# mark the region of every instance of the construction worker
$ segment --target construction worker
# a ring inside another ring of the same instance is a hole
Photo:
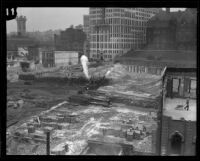
[[[189,109],[189,96],[186,100],[186,105],[184,109],[188,111]]]

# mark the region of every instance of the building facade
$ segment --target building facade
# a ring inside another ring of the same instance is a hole
[[[90,34],[90,58],[99,58],[99,53],[103,53],[105,59],[111,60],[117,55],[121,55],[125,53],[131,49],[137,49],[141,47],[145,44],[146,40],[146,31],[147,21],[153,16],[161,10],[158,8],[90,8],[89,12]]]
[[[85,29],[82,27],[84,26],[80,24],[76,26],[75,25],[75,29],[81,30]]]
[[[54,39],[55,49],[57,51],[71,51],[82,52],[83,54],[84,44],[84,43],[86,39],[86,35],[83,31],[82,29],[67,28],[65,31],[61,31],[60,34],[61,35],[54,35]]]
[[[90,49],[90,44],[88,40],[87,39],[84,43],[84,52],[83,52],[89,59]]]
[[[148,21],[147,36],[148,37],[147,42],[146,48],[150,50],[152,49],[157,50],[183,50],[187,51],[192,50],[196,50],[196,45],[197,39],[196,41],[197,29],[197,11],[194,10],[196,9],[187,9],[184,11],[172,12],[171,13],[169,8],[167,11],[168,12],[162,11],[158,14]]]
[[[196,112],[197,108],[196,101],[197,83],[196,76],[196,72],[195,68],[184,68],[186,69],[181,68],[177,69],[169,68],[165,74],[164,85],[164,94],[162,125],[161,151],[161,155],[166,155],[170,156],[174,155],[191,156],[196,155],[196,125],[197,127],[196,120]],[[189,100],[189,110],[185,109],[187,100]]]
[[[79,58],[79,54],[78,52],[68,51],[55,51],[55,66],[63,66],[74,65],[78,64]]]
[[[90,15],[84,15],[83,18],[83,30],[86,34],[87,38],[88,41],[90,38]]]
[[[186,120],[183,118],[178,120],[174,119],[173,118],[168,116],[164,116],[163,119],[163,127],[162,138],[161,155],[178,155],[189,156],[196,155],[196,121],[190,121]]]

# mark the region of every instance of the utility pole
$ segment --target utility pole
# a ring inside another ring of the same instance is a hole
[[[46,151],[47,155],[50,155],[50,131],[47,131],[46,134]]]

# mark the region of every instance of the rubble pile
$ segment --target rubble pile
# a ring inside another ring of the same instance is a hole
[[[69,97],[69,102],[73,103],[77,103],[83,105],[89,105],[89,104],[102,106],[107,107],[109,107],[111,103],[110,99],[109,98],[109,97],[99,95],[95,94],[97,95],[92,95],[88,93],[83,93],[85,94],[77,94]]]
[[[12,82],[17,82],[19,78],[19,74],[17,74],[21,72],[21,68],[19,67],[9,67],[11,68],[7,68],[7,81]]]
[[[116,102],[122,102],[126,104],[138,106],[148,108],[158,108],[159,106],[159,100],[161,96],[162,84],[161,76],[152,75],[145,73],[130,73],[126,71],[125,67],[119,64],[116,65],[115,64],[108,78],[112,80],[110,84],[106,86],[103,86],[98,89],[98,91],[106,93],[111,99],[111,101]]]
[[[50,139],[51,149],[51,155],[79,155],[90,145],[88,145],[91,139],[96,139],[94,140],[102,139],[109,144],[111,141],[119,147],[129,146],[134,147],[140,142],[146,138],[151,139],[147,137],[151,135],[151,130],[157,128],[152,126],[151,122],[154,121],[152,117],[148,116],[146,112],[145,113],[146,115],[135,112],[130,109],[130,112],[126,112],[127,110],[119,107],[115,108],[105,108],[105,110],[100,110],[102,109],[102,105],[77,106],[71,105],[69,102],[64,104],[46,112],[42,112],[41,114],[34,116],[13,130],[8,130],[8,138],[12,138],[12,140],[18,144],[13,151],[9,142],[8,143],[8,148],[9,154],[13,154],[15,149],[18,149],[16,154],[37,154],[42,155],[46,154],[46,132],[50,130],[51,136],[51,141]],[[92,91],[87,91],[95,94],[94,96],[99,94]],[[120,110],[124,111],[125,110],[125,113],[121,113]],[[102,146],[105,143],[100,141]],[[112,155],[112,152],[108,153]],[[146,142],[151,142],[147,140]],[[69,107],[73,106],[73,108]],[[139,122],[143,121],[143,123]],[[98,149],[96,152],[98,153]]]
[[[162,87],[162,83],[161,76],[144,73],[131,73],[127,72],[126,67],[122,65],[118,64],[111,64],[109,65],[99,66],[95,68],[89,68],[89,72],[92,77],[89,82],[83,77],[79,75],[79,77],[69,77],[65,78],[65,81],[81,84],[89,84],[89,89],[98,89],[98,92],[104,93],[106,95],[110,98],[111,102],[125,103],[125,104],[143,107],[148,108],[159,108]],[[72,96],[76,100],[80,100],[81,103],[87,102],[88,96],[82,95]],[[68,67],[66,67],[67,71],[72,70]],[[108,71],[111,72],[105,77],[105,76]],[[95,99],[99,102],[102,99]],[[76,68],[80,71],[79,67]],[[66,72],[65,68],[62,69]]]
[[[82,69],[78,66],[62,67],[42,78],[36,78],[43,80],[50,79],[60,81],[75,83],[79,83],[83,82],[87,85],[85,90],[77,92],[77,94],[70,96],[68,102],[67,101],[61,105],[60,104],[47,111],[42,112],[42,113],[31,118],[19,126],[14,130],[8,130],[9,137],[20,145],[12,151],[11,145],[8,145],[9,155],[14,153],[18,154],[45,154],[46,142],[46,133],[51,132],[50,141],[52,155],[80,155],[84,150],[86,153],[101,154],[99,153],[119,155],[122,154],[133,155],[138,152],[151,153],[152,142],[152,131],[156,131],[157,127],[157,123],[155,119],[157,117],[155,108],[159,107],[160,92],[161,86],[161,81],[160,76],[156,76],[147,74],[128,73],[125,67],[119,64],[107,65],[92,67],[88,70],[93,77],[89,82],[82,75]],[[25,101],[32,99],[28,91],[24,91],[22,97]],[[20,149],[20,146],[27,150],[21,150],[14,152],[17,149]],[[35,146],[27,146],[27,149],[25,148],[27,144],[31,144]],[[90,152],[92,145],[95,150]],[[150,110],[154,115],[148,113]],[[127,104],[132,106],[127,106]]]

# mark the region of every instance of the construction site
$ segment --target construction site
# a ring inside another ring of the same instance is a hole
[[[19,35],[10,40],[11,47],[15,41],[16,49],[7,51],[7,97],[7,114],[6,155],[148,155],[171,155],[196,155],[196,75],[195,52],[181,48],[187,45],[191,47],[194,41],[184,43],[184,37],[176,40],[172,39],[175,31],[183,30],[174,26],[170,23],[175,21],[173,12],[171,19],[169,7],[166,12],[158,12],[158,18],[153,18],[152,23],[147,24],[148,33],[146,38],[148,42],[141,51],[139,47],[145,44],[133,44],[129,43],[131,37],[142,34],[141,33],[139,23],[134,19],[145,9],[129,8],[118,8],[114,9],[98,8],[91,8],[88,17],[92,18],[86,26],[89,36],[93,37],[91,42],[81,49],[81,45],[77,42],[82,38],[73,35],[71,27],[62,32],[54,46],[47,47],[42,45],[36,45],[24,37]],[[25,36],[25,27],[26,17],[21,17],[18,27],[18,32]],[[120,28],[117,20],[112,22],[112,11],[114,18],[118,11],[122,16],[119,22],[122,23]],[[181,12],[177,12],[177,20],[188,22],[188,17],[180,19]],[[193,16],[193,11],[189,9],[184,15]],[[131,26],[128,21],[133,19],[135,25]],[[185,26],[182,34],[188,33]],[[77,48],[66,49],[71,46],[76,46]],[[78,40],[71,42],[74,37]],[[28,53],[20,56],[23,52]],[[58,46],[59,50],[53,48]],[[191,24],[196,21],[191,20]]]
[[[62,67],[49,71],[43,71],[39,73],[29,72],[19,72],[18,78],[14,81],[8,81],[7,96],[7,155],[155,155],[156,151],[156,139],[159,133],[158,120],[158,112],[160,107],[160,103],[162,86],[162,75],[153,75],[145,73],[132,73],[128,72],[126,67],[118,63],[112,64],[102,63],[99,65],[90,65],[88,71],[92,77],[88,81],[84,76],[81,66]]]

